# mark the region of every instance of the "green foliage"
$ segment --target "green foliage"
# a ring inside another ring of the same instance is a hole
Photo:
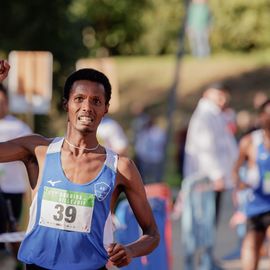
[[[270,47],[270,22],[269,18],[270,10],[269,0],[229,0],[223,1],[211,0],[210,3],[213,15],[213,27],[211,35],[212,44],[215,49],[218,50],[224,49],[229,50],[248,51],[252,49],[262,49]]]
[[[88,50],[90,56],[101,56],[122,54],[126,55],[133,54],[160,54],[175,51],[177,43],[177,36],[179,27],[181,24],[181,16],[183,13],[181,1],[177,0],[139,0],[135,1],[129,0],[117,0],[113,1],[107,0],[74,0],[69,10],[73,18],[82,22],[83,26],[82,34],[83,44]]]
[[[69,10],[74,20],[78,20],[83,24],[82,34],[82,41],[84,45],[88,50],[89,56],[102,56],[120,54],[131,54],[135,52],[136,48],[136,42],[143,30],[143,26],[140,20],[144,9],[147,5],[147,0],[139,0],[135,1],[131,0],[117,0],[113,1],[107,0],[74,0]]]
[[[176,52],[177,48],[177,39],[180,27],[183,22],[184,13],[182,1],[176,0],[149,0],[149,8],[145,10],[141,18],[141,22],[144,30],[138,42],[137,52],[140,53],[158,55],[156,54],[172,53]]]
[[[6,26],[1,28],[0,36],[1,44],[1,49],[6,50],[48,50],[52,52],[56,58],[62,61],[66,60],[68,58],[77,58],[76,50],[71,54],[71,48],[75,49],[80,46],[76,32],[77,29],[69,21],[67,15],[67,9],[70,1],[64,0],[56,0],[52,1],[40,0],[35,1],[27,0],[23,1],[17,0],[12,1],[2,1],[0,12],[1,24]]]
[[[142,54],[151,54],[155,55],[176,52],[178,34],[184,18],[184,0],[95,0],[57,0],[51,1],[43,0],[24,0],[2,1],[0,12],[0,21],[2,26],[0,34],[1,46],[0,55],[11,50],[49,50],[54,54],[56,71],[66,72],[66,67],[80,57],[94,56]],[[247,51],[253,49],[263,49],[270,46],[270,22],[269,18],[270,10],[269,0],[208,0],[213,16],[213,22],[211,34],[211,42],[215,51],[230,50]]]

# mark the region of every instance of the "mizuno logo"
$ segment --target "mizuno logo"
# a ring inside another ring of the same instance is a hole
[[[60,180],[55,180],[57,181],[50,180],[46,182],[52,185],[50,186],[56,186],[54,185],[63,181]]]

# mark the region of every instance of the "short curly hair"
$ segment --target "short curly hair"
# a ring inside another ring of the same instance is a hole
[[[80,80],[86,80],[99,83],[103,85],[105,90],[105,103],[108,104],[111,98],[111,85],[106,75],[99,71],[91,68],[84,68],[76,71],[71,74],[70,74],[66,80],[64,87],[63,97],[65,100],[69,100],[70,92],[74,82]]]

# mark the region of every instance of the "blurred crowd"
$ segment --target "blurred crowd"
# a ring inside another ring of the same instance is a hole
[[[242,269],[256,270],[262,254],[269,256],[268,238],[269,232],[270,198],[268,186],[268,178],[270,167],[269,143],[270,119],[270,101],[266,93],[258,90],[253,97],[253,108],[236,112],[230,105],[231,93],[229,87],[221,83],[216,83],[207,86],[192,115],[188,126],[181,129],[177,132],[176,141],[178,145],[177,160],[179,174],[183,179],[181,188],[174,207],[173,217],[178,218],[182,215],[182,227],[183,231],[190,227],[194,229],[187,240],[184,235],[184,269],[194,269],[194,260],[196,253],[200,252],[201,259],[199,263],[203,269],[221,269],[213,254],[215,244],[214,233],[219,220],[220,212],[222,208],[222,196],[225,191],[230,191],[234,205],[235,212],[228,223],[237,232],[238,240],[237,245],[233,251],[223,258],[228,260],[241,258]],[[203,207],[204,214],[198,214],[201,207]],[[209,195],[208,191],[212,191],[213,196]],[[209,238],[209,229],[212,233]]]

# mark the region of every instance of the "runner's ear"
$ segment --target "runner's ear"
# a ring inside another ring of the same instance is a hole
[[[110,103],[106,104],[104,115],[108,113],[109,108],[110,104],[108,104]]]
[[[68,100],[65,98],[63,98],[62,101],[62,106],[65,112],[68,112],[68,108],[67,103],[68,105]]]

